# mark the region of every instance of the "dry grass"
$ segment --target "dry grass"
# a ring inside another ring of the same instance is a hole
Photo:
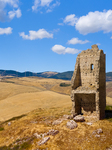
[[[31,93],[43,91],[39,88],[32,87],[30,86],[20,85],[12,83],[0,82],[0,100],[4,100],[5,99],[13,96],[16,95],[24,93]]]
[[[0,82],[0,114],[2,114],[0,117],[0,121],[4,121],[13,117],[21,115],[29,112],[37,108],[50,108],[54,106],[57,107],[71,106],[71,101],[69,96],[63,95],[55,92],[49,91],[48,90],[49,87],[51,86],[58,85],[62,82],[65,82],[62,80],[37,78],[28,78],[24,77],[26,78],[16,78],[6,79],[2,81],[4,82]]]
[[[52,126],[52,122],[55,120],[60,117],[64,114],[70,114],[70,107],[61,108],[57,107],[59,108],[39,109],[35,110],[26,115],[26,116],[15,119],[10,120],[12,126],[8,126],[8,122],[4,122],[2,125],[4,129],[4,130],[0,131],[0,149],[3,150],[3,148],[7,149],[9,148],[10,149],[16,147],[16,143],[18,143],[19,147],[18,149],[22,149],[20,148],[23,147],[23,149],[30,149],[28,150],[37,149],[43,149],[48,148],[48,150],[93,150],[91,149],[98,150],[104,150],[112,145],[112,137],[111,139],[112,131],[112,122],[105,120],[99,121],[90,126],[89,126],[84,123],[78,123],[78,127],[76,129],[70,130],[66,128],[66,124],[67,120],[64,121],[59,125]],[[40,134],[48,132],[50,129],[54,129],[59,131],[59,134],[58,134],[54,136],[50,136],[50,140],[45,144],[41,146],[38,145],[38,141],[41,140],[36,138],[33,136],[35,132],[36,133]],[[103,133],[100,134],[100,138],[96,137],[93,133],[93,131],[98,129],[102,127]],[[28,142],[23,142],[26,140]],[[18,142],[21,141],[21,143]]]
[[[29,112],[37,108],[45,108],[58,107],[71,106],[71,104],[70,97],[68,96],[63,95],[50,91],[41,91],[43,92],[27,93],[19,94],[5,99],[1,101],[0,102],[0,114],[2,114],[2,116],[0,116],[0,120],[3,121],[11,118],[15,116],[21,115]]]
[[[111,97],[112,99],[112,82],[107,82],[106,85],[106,93],[107,97]]]
[[[52,79],[28,78],[13,78],[11,79],[5,79],[4,82],[0,82],[0,115],[0,121],[2,121],[0,124],[0,150],[8,150],[15,149],[15,150],[19,149],[23,150],[28,149],[26,150],[39,149],[44,149],[48,148],[48,150],[104,150],[112,145],[112,119],[107,119],[95,122],[90,126],[84,123],[78,123],[78,128],[71,130],[65,127],[68,120],[63,121],[60,125],[53,126],[52,123],[55,120],[61,117],[65,114],[70,114],[72,104],[69,95],[63,95],[58,93],[70,94],[70,87],[59,87],[60,83],[65,83],[69,84],[69,81],[60,80]],[[54,129],[59,130],[59,134],[54,136],[50,136],[51,139],[45,144],[41,146],[38,146],[38,139],[33,136],[34,133],[40,133],[38,134],[44,133],[50,130],[50,129]],[[91,133],[98,128],[102,128],[103,132],[100,138],[96,137]],[[112,105],[112,98],[107,97],[107,105]],[[8,122],[12,122],[10,126],[8,126]]]
[[[106,105],[112,106],[112,98],[110,97],[106,97]]]
[[[5,79],[5,82],[14,82],[15,84],[31,86],[39,88],[42,88],[42,90],[50,90],[63,94],[61,93],[66,94],[70,95],[68,94],[70,94],[70,89],[71,89],[70,85],[69,87],[60,87],[60,83],[63,83],[70,84],[70,81],[63,80],[59,79],[53,79],[43,78],[33,77],[27,78],[29,77],[25,77],[23,78],[19,78]]]
[[[63,94],[65,94],[70,95],[71,91],[71,86],[66,87],[62,87],[58,84],[54,86],[50,89],[50,90]],[[71,82],[69,81],[65,83],[69,84]]]

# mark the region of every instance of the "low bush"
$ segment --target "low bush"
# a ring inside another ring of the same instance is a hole
[[[2,127],[0,127],[0,131],[4,130],[4,128]]]
[[[112,106],[106,106],[105,110],[112,110]]]
[[[60,86],[63,87],[71,86],[71,84],[61,83],[60,82]]]

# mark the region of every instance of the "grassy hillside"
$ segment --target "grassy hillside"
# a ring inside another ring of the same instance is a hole
[[[71,104],[70,97],[66,95],[64,95],[57,93],[58,91],[54,88],[55,89],[51,91],[47,91],[49,90],[63,82],[68,83],[68,81],[59,80],[53,79],[48,79],[35,77],[35,78],[30,77],[30,78],[25,77],[23,78],[15,78],[5,79],[0,82],[0,114],[1,112],[2,116],[0,116],[0,121],[2,120],[6,120],[12,117],[24,114],[37,108],[41,108],[41,107],[45,108],[49,108],[54,106],[57,107],[66,105],[70,106]],[[65,93],[66,93],[66,89],[61,91]],[[56,91],[56,92],[52,92],[55,91]]]
[[[27,78],[29,77],[25,77],[23,78],[17,78],[5,79],[1,82],[0,83],[0,114],[2,114],[2,116],[0,116],[0,121],[3,120],[5,120],[15,116],[21,115],[28,112],[33,110],[37,108],[46,108],[57,107],[72,106],[72,103],[70,99],[71,87],[72,86],[64,86],[66,87],[60,86],[62,83],[68,85],[70,85],[70,81],[57,79],[52,79],[33,77]],[[107,85],[107,105],[112,105],[112,98],[111,100],[112,95],[112,91],[111,89],[112,83],[108,82]]]
[[[85,123],[86,122],[78,123],[78,127],[72,130],[68,129],[66,126],[66,122],[70,120],[64,120],[61,124],[57,125],[52,125],[53,121],[54,121],[60,118],[65,114],[70,114],[70,107],[66,108],[64,107],[60,108],[56,108],[44,109],[40,108],[33,111],[27,114],[16,117],[9,120],[1,124],[0,139],[0,150],[24,150],[41,149],[46,150],[44,149],[53,150],[80,150],[84,149],[89,150],[93,149],[96,150],[106,150],[111,147],[112,143],[112,137],[111,139],[112,131],[112,122],[107,119],[95,122],[90,126]],[[36,133],[42,136],[42,134],[47,133],[47,132],[52,129],[57,130],[60,132],[54,136],[50,135],[44,137],[50,137],[50,139],[47,143],[40,146],[39,147],[38,142],[43,138],[37,138],[33,135]],[[100,128],[104,131],[100,135],[100,137],[96,137],[93,133]],[[11,125],[9,127],[8,124],[10,121]],[[89,120],[86,119],[87,123]]]
[[[112,118],[107,118],[104,120],[99,121],[95,121],[94,117],[90,116],[85,117],[86,122],[78,123],[78,127],[72,130],[68,129],[66,126],[66,124],[69,119],[65,119],[59,124],[55,125],[51,124],[58,119],[63,119],[63,115],[70,115],[71,113],[72,103],[69,95],[71,86],[59,86],[62,85],[69,85],[71,81],[56,79],[44,78],[32,77],[28,78],[27,76],[23,78],[15,78],[5,79],[0,82],[0,115],[0,131],[0,150],[30,150],[34,149],[66,150],[74,150],[74,148],[80,150],[85,149],[90,150],[91,148],[96,150],[99,149],[105,150],[111,147],[112,143]],[[60,131],[55,136],[49,135],[50,139],[46,144],[39,146],[38,143],[42,138],[43,134],[47,132],[52,129]],[[104,131],[100,135],[100,137],[96,137],[92,132],[100,128]],[[112,98],[107,97],[107,105],[112,105]],[[39,134],[42,137],[39,139],[34,136],[35,133]],[[94,123],[90,126],[85,123],[88,122]],[[108,83],[107,82],[108,89],[112,86]],[[111,106],[107,108],[112,109]]]

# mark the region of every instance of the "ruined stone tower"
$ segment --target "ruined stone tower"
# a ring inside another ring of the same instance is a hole
[[[73,115],[78,114],[80,114],[83,108],[83,114],[92,114],[96,116],[97,116],[98,119],[103,119],[105,116],[106,98],[106,91],[105,72],[105,55],[103,52],[103,50],[99,50],[97,45],[92,45],[92,48],[81,52],[77,57],[75,68],[72,78],[71,83],[72,84],[71,99],[73,103],[72,104],[72,111]]]

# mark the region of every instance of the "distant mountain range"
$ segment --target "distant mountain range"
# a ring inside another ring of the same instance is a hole
[[[0,70],[0,76],[1,78],[5,77],[3,78],[10,77],[32,77],[33,76],[45,78],[49,78],[60,79],[67,80],[71,80],[72,74],[73,76],[73,71],[69,71],[61,73],[55,72],[51,72],[47,71],[49,72],[34,73],[29,71],[23,72],[19,72],[12,70]],[[106,81],[112,81],[112,72],[108,72],[107,74],[106,72]]]
[[[36,73],[28,71],[24,72],[20,72],[12,70],[0,70],[0,76],[3,77],[28,77],[35,76],[39,77],[48,78],[59,73],[56,72],[49,72],[51,71],[46,72]]]
[[[108,72],[107,74],[106,72],[106,81],[112,81],[112,72]]]

